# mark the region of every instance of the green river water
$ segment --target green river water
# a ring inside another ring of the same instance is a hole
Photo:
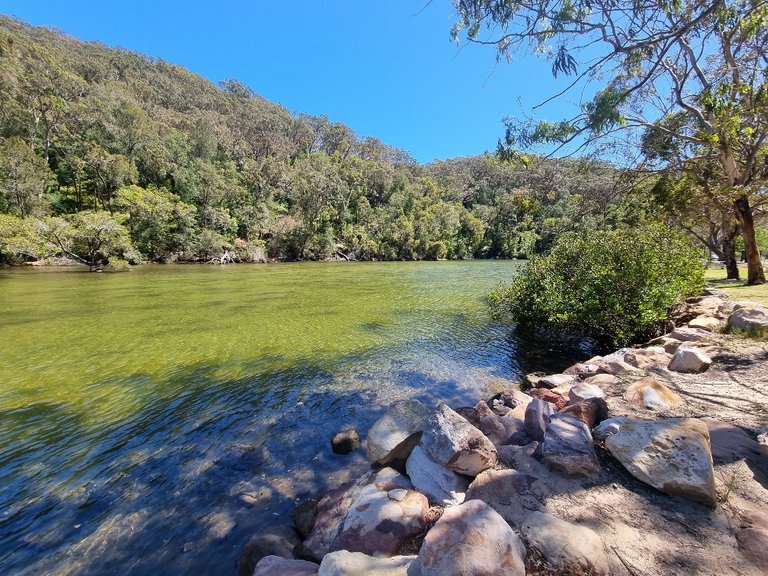
[[[426,402],[470,403],[519,375],[518,354],[508,327],[490,321],[484,297],[494,286],[514,276],[520,264],[509,261],[425,263],[317,263],[227,266],[144,266],[124,274],[94,274],[72,269],[0,269],[0,565],[2,574],[108,574],[235,574],[238,551],[251,535],[269,523],[290,523],[287,514],[296,499],[314,494],[366,469],[363,449],[345,457],[331,454],[328,439],[338,429],[356,425],[363,436],[388,403],[400,398],[417,397]]]

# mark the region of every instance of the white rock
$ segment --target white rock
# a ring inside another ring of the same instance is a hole
[[[417,446],[411,453],[406,463],[406,471],[416,489],[427,497],[429,502],[446,506],[461,504],[464,500],[469,483],[467,479],[433,461],[421,446]]]
[[[668,369],[672,371],[687,373],[700,373],[706,371],[712,363],[711,358],[704,352],[698,349],[690,347],[680,347],[677,351],[669,364]]]
[[[601,388],[596,384],[582,383],[571,388],[568,393],[570,402],[575,403],[591,398],[605,398],[605,394]]]

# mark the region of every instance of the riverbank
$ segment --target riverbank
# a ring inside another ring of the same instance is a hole
[[[768,342],[722,331],[755,327],[755,322],[768,322],[767,309],[727,300],[719,293],[690,301],[676,330],[642,348],[624,349],[574,365],[559,375],[530,374],[519,388],[503,390],[475,406],[429,409],[414,400],[396,404],[363,435],[372,471],[296,508],[294,527],[305,539],[293,540],[288,532],[258,535],[249,543],[241,560],[240,574],[284,573],[333,575],[376,574],[611,574],[636,576],[656,574],[761,575],[768,570]]]

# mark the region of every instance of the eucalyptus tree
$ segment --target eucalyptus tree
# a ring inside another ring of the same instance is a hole
[[[768,135],[768,5],[755,0],[688,0],[620,2],[606,0],[456,0],[460,20],[453,29],[454,38],[494,46],[500,59],[510,59],[519,51],[529,50],[549,56],[553,74],[570,76],[566,87],[553,99],[589,83],[601,87],[594,97],[581,105],[579,112],[559,122],[532,122],[509,120],[505,137],[499,149],[503,153],[544,143],[577,150],[600,141],[636,145],[644,131],[662,134],[677,142],[687,156],[713,158],[722,168],[722,187],[741,225],[748,264],[748,281],[751,285],[766,282],[755,236],[754,206],[765,194],[768,174],[766,139]]]

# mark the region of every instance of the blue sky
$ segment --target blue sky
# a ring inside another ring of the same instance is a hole
[[[456,47],[448,33],[456,18],[451,0],[389,0],[383,3],[365,0],[296,0],[289,2],[226,0],[205,3],[155,0],[92,1],[82,0],[0,0],[0,11],[36,25],[52,26],[82,40],[98,40],[112,46],[120,46],[179,64],[216,82],[235,77],[269,100],[282,104],[291,111],[326,115],[333,120],[346,123],[361,136],[370,135],[410,152],[419,162],[477,154],[493,149],[503,132],[502,117],[509,115],[521,116],[565,85],[566,78],[552,79],[548,61],[521,55],[511,64],[497,64],[493,48],[474,45]],[[577,93],[538,112],[545,119],[558,120],[574,110]]]

